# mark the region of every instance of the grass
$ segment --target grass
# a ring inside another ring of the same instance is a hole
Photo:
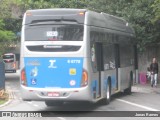
[[[0,105],[1,105],[8,101],[9,97],[8,93],[4,93],[4,95],[0,97]]]

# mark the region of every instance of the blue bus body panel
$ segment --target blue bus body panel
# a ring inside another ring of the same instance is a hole
[[[24,59],[25,65],[26,77],[27,81],[27,85],[28,87],[41,88],[79,88],[81,87],[81,83],[83,67],[83,58],[48,58],[46,57],[40,58],[25,57]]]

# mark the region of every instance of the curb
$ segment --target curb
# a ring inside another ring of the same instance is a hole
[[[138,85],[140,84],[132,86],[132,91],[136,92],[149,93],[160,93],[160,86],[159,85],[155,88],[154,86],[153,88],[149,85],[151,84],[142,85]]]
[[[8,93],[9,97],[8,101],[1,105],[0,104],[0,108],[4,107],[11,103],[11,102],[13,98],[13,96],[11,92],[7,91],[6,92]]]

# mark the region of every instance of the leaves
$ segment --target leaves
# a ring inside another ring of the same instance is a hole
[[[150,45],[152,43],[158,43],[159,41],[160,36],[159,32],[160,28],[160,0],[98,0],[100,1],[94,0],[0,0],[0,15],[3,20],[2,22],[0,19],[0,30],[8,31],[12,31],[14,33],[19,32],[21,28],[21,20],[17,20],[12,18],[13,14],[13,10],[15,10],[19,9],[21,12],[15,13],[19,14],[23,14],[26,10],[31,9],[35,9],[54,8],[84,8],[99,12],[103,12],[121,17],[127,20],[133,27],[135,31],[136,35],[136,40],[140,49],[143,50],[146,45]],[[12,40],[15,39],[14,35],[4,33],[2,38],[6,38],[4,36],[12,36],[8,38],[14,37],[13,38]]]
[[[158,31],[157,26],[153,25],[151,20],[154,16],[153,13],[153,9],[152,5],[155,1],[159,1],[160,1],[160,0],[117,0],[102,0],[98,2],[96,0],[92,0],[92,2],[90,2],[89,8],[95,10],[99,12],[103,11],[104,12],[115,15],[121,17],[122,17],[130,23],[134,29],[136,34],[136,40],[140,49],[141,50],[145,49],[146,44],[147,45],[149,45],[152,43],[157,43],[159,38],[158,35],[159,29]],[[157,3],[158,2],[156,2],[156,6],[158,6]],[[160,9],[160,5],[158,8]]]
[[[153,19],[152,17],[152,22],[154,22],[154,23],[158,21],[160,21],[160,0],[155,0],[151,7],[153,8],[153,14],[155,15]]]
[[[16,39],[16,37],[14,33],[12,31],[0,30],[0,41],[11,41]]]
[[[12,14],[11,13],[12,8],[11,10],[11,5],[12,5],[14,0],[1,0],[0,3],[0,17],[1,15],[0,24],[0,42],[3,41],[11,41],[16,39],[15,33],[12,31],[14,29],[8,29],[7,31],[6,26],[10,23],[5,23],[5,19],[10,18],[11,18]]]
[[[0,21],[0,41],[3,41],[7,40],[8,41],[15,40],[16,36],[15,35],[12,31],[5,30],[5,24],[3,20],[1,18]]]

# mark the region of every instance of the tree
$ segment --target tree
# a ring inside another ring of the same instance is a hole
[[[0,41],[6,41],[4,40],[8,41],[13,40],[16,38],[15,34],[11,31],[5,30],[4,27],[5,25],[2,19],[0,21]]]
[[[29,9],[36,9],[51,8],[87,8],[87,6],[90,0],[18,0],[19,5],[20,5],[24,12],[25,11]]]
[[[12,13],[11,12],[11,7],[10,7],[13,3],[14,0],[1,0],[0,3],[0,17],[1,15],[0,24],[0,41],[10,41],[15,40],[16,36],[14,32],[13,33],[13,29],[6,29],[7,24],[8,24],[10,23],[5,23],[5,19],[11,18]]]
[[[11,10],[10,8],[18,8],[21,10],[21,14],[23,14],[26,10],[31,9],[54,8],[84,8],[92,10],[99,12],[103,12],[118,16],[123,18],[129,22],[133,27],[135,31],[136,35],[136,40],[138,44],[140,52],[141,51],[145,48],[146,44],[147,45],[158,42],[158,38],[160,37],[159,32],[160,24],[159,26],[160,10],[159,4],[160,6],[160,0],[99,0],[101,1],[93,0],[16,0],[1,0],[0,3],[3,1],[3,6],[1,3],[0,6],[0,15],[6,18],[12,18],[13,19],[4,19],[3,21],[8,24],[5,24],[4,28],[7,30],[11,30],[14,32],[20,30],[21,26],[21,20],[16,20],[14,19],[12,17],[14,9]],[[16,26],[18,27],[14,27],[16,23],[18,23]],[[8,6],[13,6],[11,7]],[[157,21],[155,22],[152,21]]]
[[[91,9],[100,12],[104,12],[121,17],[128,21],[133,27],[135,31],[136,35],[136,41],[138,45],[139,50],[142,51],[145,49],[145,46],[149,45],[152,43],[156,43],[159,33],[158,35],[158,30],[155,25],[152,24],[151,19],[152,17],[153,19],[153,8],[151,7],[155,0],[116,0],[102,0],[98,2],[95,0],[91,0],[89,7]],[[160,0],[156,0],[159,1],[160,1]]]
[[[152,20],[154,22],[160,22],[160,0],[155,0],[153,4],[152,5],[154,17]]]
[[[151,6],[153,4],[154,0],[135,0],[131,3],[133,4],[124,11],[125,13],[125,18],[131,23],[135,30],[136,34],[136,38],[138,45],[140,51],[142,51],[146,48],[145,47],[151,44],[156,42],[155,26],[152,24],[151,19],[153,16],[152,11],[153,13],[153,10]]]
[[[160,0],[155,0],[151,7],[153,8],[153,15],[154,15],[151,19],[152,22],[155,27],[155,35],[156,43],[160,43],[160,32],[159,34],[160,28]]]

